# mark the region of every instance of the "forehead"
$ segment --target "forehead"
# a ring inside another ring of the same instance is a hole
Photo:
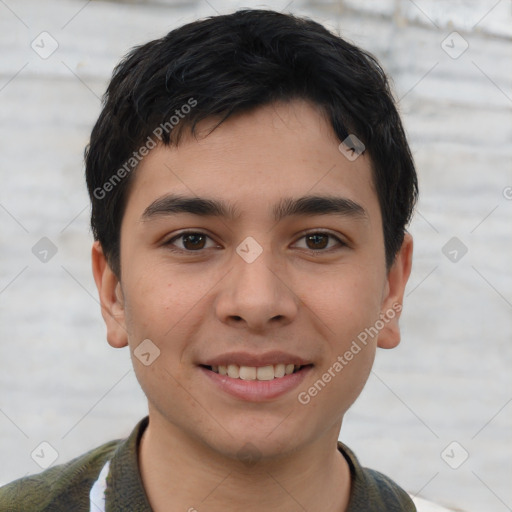
[[[183,197],[197,197],[211,199],[221,199],[238,219],[248,215],[253,218],[267,216],[276,218],[276,209],[282,208],[283,200],[307,196],[339,196],[360,206],[371,217],[381,217],[373,184],[370,158],[364,154],[351,161],[338,149],[339,142],[323,112],[307,101],[295,100],[290,102],[267,105],[246,113],[234,115],[212,130],[218,121],[209,119],[199,123],[196,135],[185,135],[178,146],[157,146],[142,160],[133,177],[126,210],[142,216],[150,205],[169,194],[176,194]]]

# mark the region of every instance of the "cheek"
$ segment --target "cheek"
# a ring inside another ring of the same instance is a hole
[[[154,337],[154,341],[159,344],[171,333],[176,325],[184,318],[196,300],[192,289],[184,289],[179,277],[176,273],[166,272],[154,266],[141,266],[138,270],[132,267],[132,279],[124,284],[126,322],[129,327],[129,335],[135,343],[139,337]]]
[[[132,276],[140,276],[124,285],[125,301],[125,314],[129,343],[132,353],[145,338],[151,340],[160,350],[159,362],[175,374],[181,371],[180,364],[191,342],[211,311],[208,294],[215,281],[211,282],[204,273],[197,273],[195,277],[174,268],[170,269],[166,264],[140,266],[140,273],[132,272]]]
[[[361,351],[353,355],[352,359],[348,361],[346,356],[347,350],[342,357],[345,362],[339,375],[333,378],[333,382],[331,398],[334,403],[338,403],[343,399],[342,411],[346,412],[351,407],[362,391],[369,376],[374,360],[376,349],[374,345],[360,345]],[[349,350],[348,352],[353,353]]]
[[[377,338],[371,328],[379,318],[382,289],[382,276],[376,274],[374,267],[370,265],[365,268],[352,266],[346,267],[324,287],[323,293],[314,293],[309,304],[328,327],[328,349],[324,355],[319,373],[320,380],[327,381],[324,398],[327,409],[333,411],[333,417],[349,408],[359,395],[369,376],[375,357]]]
[[[197,299],[183,292],[175,279],[153,269],[143,273],[139,279],[135,279],[125,286],[125,315],[133,367],[139,384],[148,398],[156,407],[167,400],[170,392],[174,397],[179,391],[179,384],[183,379],[181,361],[189,339],[191,312]],[[187,396],[181,397],[186,400]]]
[[[323,430],[339,422],[353,404],[360,394],[369,376],[374,359],[376,349],[374,345],[368,345],[352,351],[346,346],[335,353],[333,352],[326,363],[319,369],[314,380],[308,383],[308,387],[303,388],[298,397],[299,402],[307,407],[311,407],[318,412],[308,415],[308,420],[317,421],[317,428]],[[347,357],[347,350],[351,354]]]
[[[328,328],[329,337],[337,351],[341,350],[364,330],[374,324],[379,317],[382,291],[382,286],[378,277],[372,274],[371,269],[352,268],[352,266],[343,268],[336,274],[323,279],[322,286],[310,287],[309,291],[304,293],[304,302],[324,323]]]

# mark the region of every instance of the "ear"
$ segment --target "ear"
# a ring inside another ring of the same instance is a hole
[[[394,260],[393,264],[388,273],[385,292],[382,303],[381,310],[381,315],[384,325],[379,334],[377,346],[381,348],[394,348],[400,343],[400,337],[399,318],[402,310],[403,298],[406,284],[410,275],[412,265],[413,243],[412,237],[409,233],[405,233],[404,240],[401,247]]]
[[[120,282],[110,267],[103,252],[101,245],[98,241],[94,241],[92,248],[92,268],[95,281],[99,295],[102,315],[106,325],[107,331],[107,339],[110,345],[115,348],[121,348],[128,345],[128,341],[125,320],[124,300]]]

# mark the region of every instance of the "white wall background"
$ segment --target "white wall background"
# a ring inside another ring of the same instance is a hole
[[[363,394],[347,416],[340,437],[355,450],[362,462],[393,477],[409,492],[471,512],[512,510],[512,219],[512,1],[386,0],[306,1],[274,1],[266,6],[312,16],[375,54],[392,77],[420,175],[421,199],[411,230],[415,238],[415,264],[407,291],[403,322],[403,342],[396,350],[379,352],[374,371]],[[198,17],[264,5],[252,1],[203,0],[195,2],[111,2],[71,0],[1,0],[0,5],[0,449],[0,483],[41,470],[29,454],[45,440],[58,451],[58,464],[106,441],[126,435],[146,412],[145,399],[136,382],[127,351],[116,351],[107,345],[90,268],[89,206],[83,176],[82,154],[113,67],[130,47],[163,35],[173,28]],[[31,249],[46,236],[58,251],[44,263],[35,256]],[[41,52],[52,50],[53,38],[59,48],[44,60],[30,47],[33,40]],[[458,246],[443,247],[454,236]]]

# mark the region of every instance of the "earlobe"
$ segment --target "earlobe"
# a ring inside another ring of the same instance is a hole
[[[108,263],[101,246],[100,242],[94,241],[92,248],[92,268],[96,286],[98,290],[102,314],[107,330],[107,339],[110,345],[116,348],[121,348],[128,345],[128,340],[125,321],[124,302],[124,298],[120,282]]]
[[[381,317],[385,325],[380,332],[377,343],[378,347],[387,349],[394,348],[400,343],[400,333],[399,320],[402,309],[403,300],[405,288],[412,268],[413,240],[409,233],[405,233],[404,240],[392,266],[388,273],[386,287],[386,293],[382,303]]]

